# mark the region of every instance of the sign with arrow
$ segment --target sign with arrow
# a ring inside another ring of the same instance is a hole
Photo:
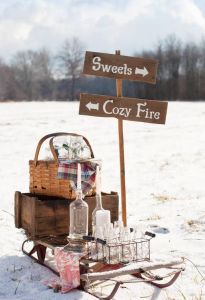
[[[85,55],[83,74],[107,77],[116,79],[116,93],[117,97],[87,94],[80,94],[80,103],[79,114],[100,117],[112,117],[117,118],[118,124],[119,147],[120,169],[121,193],[122,219],[125,227],[127,226],[126,207],[126,196],[125,173],[124,145],[123,120],[127,120],[141,122],[161,124],[165,124],[168,102],[162,101],[139,99],[122,97],[122,85],[123,79],[155,84],[158,62],[153,59],[124,56],[120,55],[120,50],[116,50],[114,54],[109,54],[87,51]]]
[[[87,51],[85,57],[83,72],[83,74],[100,76],[113,78],[118,79],[122,79],[133,80],[156,84],[156,79],[157,67],[158,63],[156,60],[152,59],[133,57],[112,54],[108,54],[96,52],[91,52]]]
[[[80,105],[79,114],[92,116],[99,117],[113,117],[118,119],[149,123],[165,124],[168,102],[164,101],[149,100],[132,98],[122,97],[106,96],[102,95],[84,94],[84,93],[80,95]]]
[[[99,110],[99,103],[94,103],[90,102],[86,104],[86,107],[90,110],[88,111],[95,110]]]

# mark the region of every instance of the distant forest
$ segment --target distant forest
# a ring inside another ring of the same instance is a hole
[[[23,101],[48,100],[71,101],[78,100],[80,92],[85,92],[110,95],[115,95],[115,80],[99,77],[81,75],[83,64],[85,49],[80,40],[74,39],[65,41],[60,51],[55,56],[51,55],[47,49],[29,50],[17,52],[11,59],[10,63],[6,63],[0,58],[0,101]],[[205,39],[198,44],[191,42],[184,44],[174,35],[170,35],[165,39],[158,42],[156,47],[153,50],[136,53],[130,56],[153,58],[158,60],[158,64],[157,81],[156,85],[139,83],[135,81],[123,81],[123,96],[149,99],[193,101],[194,100],[205,100]]]

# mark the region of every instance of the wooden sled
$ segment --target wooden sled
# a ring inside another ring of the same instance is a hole
[[[54,252],[55,247],[62,247],[66,245],[67,243],[67,236],[61,236],[57,237],[48,237],[34,240],[30,239],[26,239],[22,244],[22,251],[23,253],[31,258],[37,263],[47,268],[53,272],[55,274],[59,276],[59,274],[56,270],[45,263],[46,253],[47,249],[51,249]],[[29,243],[33,243],[33,245],[31,249],[27,250],[26,244],[31,244]]]
[[[180,259],[175,261],[167,262],[154,262],[150,261],[134,262],[127,265],[120,264],[114,265],[110,265],[103,263],[94,263],[86,259],[82,259],[80,263],[81,284],[80,289],[83,290],[99,299],[108,300],[112,299],[122,284],[133,282],[133,278],[136,283],[142,282],[150,284],[160,288],[164,288],[170,286],[176,281],[180,274],[184,269],[184,260]],[[59,276],[59,272],[45,263],[46,252],[47,248],[54,250],[55,246],[63,246],[67,243],[65,238],[61,237],[61,243],[53,238],[47,238],[39,240],[35,240],[33,246],[30,250],[26,250],[26,244],[33,241],[28,239],[23,242],[22,247],[22,252],[54,273]],[[114,286],[111,292],[108,296],[103,297],[93,292],[93,287],[101,284],[106,281],[110,281],[114,282]],[[159,275],[153,272],[161,270],[160,269],[166,270],[167,271],[165,275]],[[127,280],[123,279],[127,275],[131,275],[131,279]]]
[[[98,268],[97,272],[92,272],[84,274],[81,274],[81,281],[84,282],[84,290],[96,297],[100,299],[107,300],[112,299],[118,290],[120,286],[125,283],[131,283],[135,282],[137,283],[142,282],[150,284],[162,289],[167,287],[171,285],[176,281],[180,274],[184,269],[184,262],[183,258],[178,260],[164,263],[151,262],[138,262],[126,265],[127,266],[117,265],[105,265],[101,267],[103,268]],[[93,293],[92,288],[101,283],[110,280],[115,283],[110,295],[104,297],[97,294]],[[167,274],[162,276],[153,273],[153,271],[158,271],[161,269],[167,270]],[[120,277],[124,277],[126,275],[131,275],[131,279],[126,280]],[[138,278],[134,281],[133,278]]]

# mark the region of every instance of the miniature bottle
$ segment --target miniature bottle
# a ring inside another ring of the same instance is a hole
[[[76,198],[70,205],[70,225],[69,234],[68,238],[72,240],[82,240],[83,236],[89,235],[88,234],[88,207],[87,203],[83,200],[83,196],[81,186],[81,167],[79,163],[78,164],[78,174]]]

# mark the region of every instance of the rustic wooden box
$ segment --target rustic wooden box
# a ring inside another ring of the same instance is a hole
[[[28,193],[22,193],[17,191],[15,194],[15,226],[18,228],[23,228],[28,236],[33,239],[47,236],[52,235],[56,236],[61,235],[68,235],[69,231],[69,206],[71,201],[63,198],[41,195],[36,195]],[[109,209],[111,212],[111,221],[113,222],[118,219],[118,214],[119,200],[117,192],[111,192],[110,194],[102,193],[102,202],[104,209]],[[95,196],[87,196],[84,200],[88,203],[89,209],[89,232],[91,232],[91,220],[92,212],[95,207]]]

